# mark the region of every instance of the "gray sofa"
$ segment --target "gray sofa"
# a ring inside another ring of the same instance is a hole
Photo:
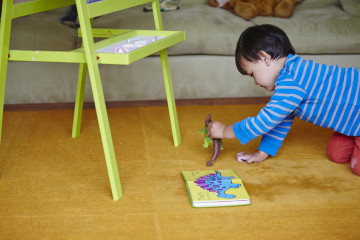
[[[181,0],[181,9],[162,13],[165,30],[179,30],[186,31],[186,40],[169,48],[169,59],[174,90],[176,99],[263,97],[271,94],[253,83],[251,78],[241,75],[236,69],[234,61],[234,53],[237,40],[243,30],[251,25],[269,23],[281,27],[288,35],[298,54],[310,59],[329,64],[337,64],[344,67],[351,66],[360,67],[360,17],[356,16],[359,8],[353,7],[348,8],[344,6],[344,0],[305,0],[296,6],[295,14],[289,19],[269,17],[257,17],[250,21],[246,21],[224,10],[211,7],[203,0]],[[78,65],[61,63],[9,62],[5,99],[6,104],[74,102],[76,90]],[[113,65],[101,65],[100,69],[105,97],[107,101],[153,100],[166,99],[159,56],[151,56],[127,66]],[[19,18],[13,21],[10,49],[43,50],[71,50],[81,46],[81,41],[77,37],[77,30],[61,24],[57,20],[66,12],[67,8],[49,11]],[[153,15],[142,11],[143,5],[103,16],[94,20],[94,27],[102,28],[154,29]],[[85,101],[92,102],[92,96],[89,81],[86,86]]]

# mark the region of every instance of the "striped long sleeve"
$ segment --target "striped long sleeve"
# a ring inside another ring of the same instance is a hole
[[[289,55],[284,67],[280,72],[275,84],[274,94],[271,98],[269,103],[262,109],[256,117],[250,117],[233,125],[233,129],[236,136],[242,144],[246,144],[251,140],[259,136],[263,136],[259,149],[273,156],[275,156],[290,128],[295,115],[301,119],[323,127],[330,128],[345,135],[354,136],[360,136],[360,99],[359,95],[360,83],[359,70],[356,68],[340,68],[336,65],[330,66],[323,64],[319,64],[312,61],[307,61],[296,55]]]
[[[240,122],[233,125],[233,129],[236,136],[242,144],[246,144],[251,140],[259,136],[263,136],[259,149],[269,154],[274,156],[280,147],[292,124],[294,117],[293,113],[302,100],[303,100],[306,93],[296,82],[289,78],[284,76],[281,80],[277,80],[274,93],[269,102],[265,107],[260,110],[259,114],[255,117],[250,117]]]

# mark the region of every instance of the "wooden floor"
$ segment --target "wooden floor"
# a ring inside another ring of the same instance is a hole
[[[237,163],[234,157],[238,151],[256,151],[260,138],[243,147],[237,140],[224,140],[225,149],[210,169],[234,169],[242,179],[251,199],[251,205],[247,206],[212,208],[192,208],[186,190],[181,174],[182,170],[207,170],[205,163],[211,156],[211,150],[202,148],[202,137],[198,132],[203,126],[206,115],[210,112],[215,119],[229,124],[257,114],[263,104],[235,105],[231,104],[219,105],[194,105],[184,104],[178,107],[182,144],[178,147],[173,146],[167,107],[161,106],[108,108],[108,112],[124,195],[119,201],[113,201],[110,188],[95,111],[91,108],[84,111],[81,136],[72,140],[71,133],[73,111],[68,109],[60,110],[6,111],[4,117],[2,143],[0,150],[0,240],[25,239],[161,239],[326,239],[360,239],[360,178],[352,174],[349,164],[336,164],[328,160],[325,150],[332,131],[296,120],[277,156],[258,164]]]

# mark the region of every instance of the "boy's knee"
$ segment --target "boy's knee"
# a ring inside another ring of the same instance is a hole
[[[327,154],[330,159],[331,160],[337,163],[345,163],[350,161],[355,147],[355,142],[354,137],[345,136],[345,135],[335,132],[331,137],[327,147]]]
[[[350,161],[351,157],[351,152],[349,155],[345,150],[345,155],[344,152],[340,152],[333,149],[329,149],[328,147],[327,154],[330,160],[337,163],[346,163]]]

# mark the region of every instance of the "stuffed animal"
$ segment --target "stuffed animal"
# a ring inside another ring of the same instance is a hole
[[[291,17],[294,11],[296,3],[300,1],[300,0],[208,0],[209,5],[216,7],[220,6],[219,5],[219,1],[223,2],[227,1],[227,3],[223,4],[223,8],[230,11],[239,16],[247,20],[250,20],[257,16],[272,16],[284,18],[288,18]]]

